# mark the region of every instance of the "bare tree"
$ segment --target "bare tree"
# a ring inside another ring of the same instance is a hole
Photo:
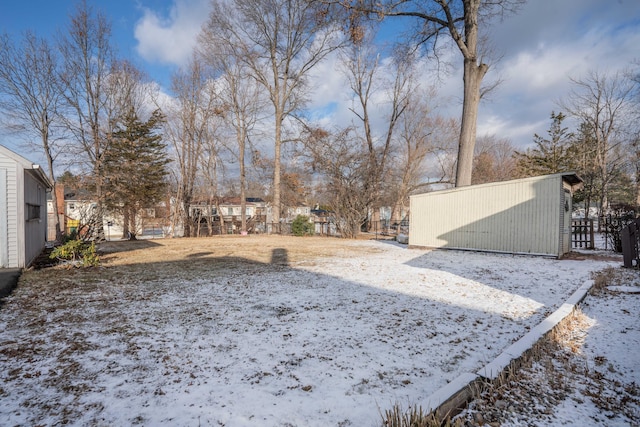
[[[366,221],[369,209],[375,196],[366,189],[372,179],[367,175],[371,172],[368,156],[368,148],[361,138],[357,137],[351,128],[331,133],[321,129],[307,129],[305,141],[305,153],[310,157],[309,162],[315,171],[323,175],[325,185],[324,192],[327,196],[328,204],[336,218],[336,225],[342,236],[346,238],[354,238],[359,234],[362,224]]]
[[[80,151],[90,166],[97,206],[94,227],[97,239],[104,239],[103,215],[102,210],[104,175],[104,157],[108,149],[109,139],[106,135],[110,118],[108,118],[106,81],[112,70],[113,54],[110,42],[111,28],[105,16],[99,12],[95,13],[86,3],[82,1],[71,19],[66,32],[62,37],[59,44],[63,63],[60,78],[66,106],[70,111],[65,116],[65,125],[79,145]]]
[[[305,95],[308,88],[307,79],[309,71],[340,45],[341,41],[334,30],[329,6],[305,0],[236,0],[224,1],[214,0],[209,20],[205,26],[205,31],[224,41],[233,52],[234,57],[240,59],[251,70],[252,76],[266,91],[273,109],[274,157],[273,190],[273,212],[274,220],[279,221],[281,211],[280,200],[282,144],[285,140],[285,120],[305,105]]]
[[[390,164],[389,183],[387,192],[392,209],[390,220],[397,220],[400,214],[408,212],[409,202],[409,196],[420,191],[424,192],[435,183],[441,183],[452,182],[453,177],[452,168],[454,164],[452,153],[455,143],[458,124],[456,120],[447,120],[433,114],[431,102],[435,97],[435,92],[432,88],[426,90],[418,88],[411,92],[411,100],[399,123],[398,140],[392,163]]]
[[[50,181],[55,184],[54,162],[60,150],[56,135],[59,131],[60,117],[58,117],[61,95],[57,81],[58,67],[58,59],[55,52],[46,40],[38,38],[28,31],[20,42],[13,42],[7,34],[0,36],[0,95],[0,111],[9,126],[27,136],[37,138],[47,163],[47,174]],[[53,218],[56,240],[61,241],[62,235],[58,210],[57,195],[55,188],[52,194]]]
[[[634,83],[626,74],[618,72],[611,75],[592,71],[583,79],[572,79],[573,88],[567,98],[559,103],[563,108],[582,123],[582,129],[587,130],[592,133],[592,137],[584,139],[595,146],[583,148],[588,151],[593,150],[593,159],[600,183],[599,199],[599,213],[601,216],[608,203],[608,192],[611,181],[617,174],[627,159],[622,154],[621,146],[628,141],[629,136],[624,129],[631,124],[634,117],[634,111],[632,103],[635,87]]]
[[[247,179],[246,163],[247,149],[249,147],[253,130],[259,118],[259,113],[265,108],[265,103],[261,95],[261,87],[252,76],[252,71],[243,59],[233,56],[237,52],[229,46],[226,40],[218,38],[219,34],[204,30],[200,38],[201,53],[210,66],[213,72],[213,77],[218,77],[216,84],[221,111],[220,115],[227,126],[232,130],[234,143],[231,150],[237,157],[239,168],[241,216],[241,232],[247,232],[246,203]]]
[[[363,189],[369,193],[372,204],[369,208],[377,208],[382,195],[382,187],[388,172],[388,161],[395,142],[395,131],[399,121],[409,105],[412,93],[417,87],[415,76],[415,58],[407,51],[398,51],[386,68],[382,68],[379,62],[379,55],[370,43],[355,43],[343,56],[342,61],[349,84],[355,99],[353,105],[350,109],[356,116],[367,151],[368,172],[366,174],[368,181]],[[374,127],[372,110],[376,107],[381,108],[382,101],[372,105],[377,97],[389,106],[386,111],[384,124],[378,127],[383,128],[377,133]]]
[[[131,110],[141,117],[149,115],[151,111],[145,111],[155,95],[153,85],[148,84],[147,76],[130,62],[125,60],[114,60],[111,64],[110,72],[105,77],[104,94],[105,92],[105,115],[108,119],[106,133],[112,132],[113,122],[131,113]]]
[[[379,2],[372,0],[339,0],[351,13],[351,19],[357,29],[357,21],[363,16],[372,16],[376,19],[383,17],[408,17],[418,21],[417,28],[411,43],[437,48],[440,34],[448,34],[455,44],[463,57],[463,77],[464,87],[455,186],[470,186],[476,135],[478,109],[482,91],[481,84],[490,66],[484,62],[480,50],[480,25],[496,15],[515,9],[523,0],[392,0]]]
[[[194,198],[205,146],[213,140],[213,119],[221,111],[217,103],[214,85],[209,80],[201,62],[194,57],[186,68],[177,72],[172,78],[172,88],[175,95],[175,104],[165,109],[167,120],[165,134],[172,145],[175,158],[176,201],[177,211],[174,217],[174,231],[176,222],[180,222],[184,228],[183,234],[186,238],[192,236],[191,227],[193,220],[190,213],[190,207]],[[216,150],[207,150],[208,155],[218,154]]]
[[[516,170],[515,149],[510,140],[505,138],[499,138],[495,135],[486,135],[477,139],[476,152],[474,159],[474,167],[472,183],[477,184],[510,180],[517,177]]]

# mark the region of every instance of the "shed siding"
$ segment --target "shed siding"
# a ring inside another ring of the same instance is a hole
[[[7,168],[0,168],[0,268],[7,268],[9,265],[8,256],[9,252],[8,243],[7,207]]]
[[[6,209],[5,213],[6,217],[6,245],[8,253],[6,255],[7,265],[3,267],[19,267],[18,246],[18,230],[17,211],[18,207],[17,202],[17,188],[18,184],[17,175],[17,171],[20,167],[11,159],[0,155],[0,169],[6,170]]]
[[[24,231],[25,240],[24,257],[25,265],[29,265],[42,251],[45,245],[47,232],[46,228],[47,224],[46,217],[47,213],[46,198],[46,189],[40,181],[29,173],[25,171],[24,176],[24,218],[23,222],[25,225]],[[32,219],[28,218],[29,213],[26,207],[28,205],[39,206],[39,214],[38,218]]]
[[[526,253],[550,255],[559,255],[563,224],[559,215],[563,187],[561,174],[548,176],[466,187],[411,196],[409,244],[419,246],[482,250],[515,253]]]
[[[0,267],[19,268],[28,266],[43,249],[46,242],[46,192],[51,186],[47,178],[39,167],[1,145],[0,148],[0,210],[0,237],[2,250],[0,250]]]

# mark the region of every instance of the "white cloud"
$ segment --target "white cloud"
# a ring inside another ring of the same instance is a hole
[[[633,12],[636,0],[619,0],[611,3],[598,0],[535,0],[526,4],[519,14],[507,17],[503,23],[494,23],[491,27],[491,39],[497,53],[502,55],[502,62],[493,65],[486,79],[486,83],[500,76],[504,81],[480,107],[477,134],[495,133],[498,137],[510,138],[518,149],[532,143],[534,133],[545,134],[550,122],[549,113],[560,110],[556,102],[568,94],[571,84],[569,77],[582,78],[589,70],[608,71],[620,70],[639,57],[640,34]],[[135,27],[138,53],[147,61],[178,65],[183,65],[190,55],[201,27],[209,13],[209,0],[173,0],[173,5],[167,13],[146,9]],[[355,117],[349,109],[351,93],[343,75],[337,66],[337,55],[332,55],[313,69],[310,78],[315,89],[309,98],[308,112],[327,127],[348,125]],[[460,54],[453,45],[451,50],[443,53],[440,59],[449,64],[448,75],[441,73],[437,100],[437,113],[456,118],[460,116],[462,95],[462,60]],[[430,86],[436,79],[435,64],[425,64],[423,86]],[[384,123],[383,104],[375,114],[377,123]]]
[[[543,6],[531,1],[522,15],[513,18],[515,22],[504,22],[504,28],[495,29],[494,36],[501,35],[495,42],[506,52],[502,62],[494,67],[487,78],[491,79],[491,73],[499,73],[505,80],[493,95],[491,102],[480,106],[478,129],[495,132],[498,137],[509,137],[517,148],[532,144],[534,133],[544,134],[550,125],[549,117],[552,111],[559,111],[558,101],[567,96],[572,86],[570,78],[581,79],[590,71],[611,72],[619,71],[631,65],[633,60],[638,58],[637,47],[640,43],[640,34],[635,23],[618,11],[613,21],[599,16],[597,6],[592,4],[589,10],[579,8],[583,13],[563,22],[553,17],[547,21],[537,21],[541,26],[526,25],[524,18],[542,16]],[[579,20],[590,25],[579,28]],[[520,27],[513,26],[518,22],[523,23]],[[514,33],[507,32],[506,28],[511,29]]]
[[[138,43],[137,48],[138,53],[147,61],[171,64],[179,66],[185,64],[189,58],[196,43],[198,34],[209,13],[209,0],[175,0],[166,17],[159,12],[144,7],[143,16],[137,23],[134,30],[134,35]]]

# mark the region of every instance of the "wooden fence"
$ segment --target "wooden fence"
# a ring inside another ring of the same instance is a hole
[[[577,220],[572,220],[572,248],[595,249],[594,228],[594,221],[591,219],[579,219]]]
[[[640,241],[640,218],[638,218],[629,223],[622,229],[621,236],[621,242],[624,267],[629,268],[636,267],[636,268],[640,267],[640,257],[639,253]]]

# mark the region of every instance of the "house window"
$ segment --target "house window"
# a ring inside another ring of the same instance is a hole
[[[41,216],[40,215],[40,205],[28,204],[27,205],[27,221],[29,221],[40,220]]]

